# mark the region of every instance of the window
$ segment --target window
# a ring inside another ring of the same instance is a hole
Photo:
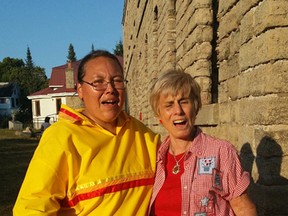
[[[59,99],[56,99],[56,109],[57,115],[59,113],[61,106],[61,98],[57,98]]]
[[[41,115],[40,110],[40,101],[35,101],[35,114],[36,116],[40,116]]]

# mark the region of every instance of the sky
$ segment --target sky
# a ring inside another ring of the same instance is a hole
[[[104,49],[112,52],[116,45],[123,39],[122,30],[122,21],[124,0],[1,0],[0,5],[0,61],[7,57],[22,59],[25,61],[27,56],[27,48],[29,47],[34,65],[44,68],[48,78],[50,78],[52,68],[66,63],[68,54],[68,48],[70,43],[73,45],[77,60],[82,58],[91,51],[93,43],[94,49]]]

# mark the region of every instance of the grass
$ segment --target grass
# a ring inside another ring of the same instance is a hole
[[[0,129],[0,186],[0,216],[12,216],[12,209],[17,197],[18,193],[26,172],[29,163],[39,140],[35,138],[32,138],[28,135],[24,135],[22,134],[16,135],[16,131],[12,130],[4,129]]]

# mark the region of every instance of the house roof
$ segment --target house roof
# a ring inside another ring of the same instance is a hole
[[[13,95],[13,91],[15,86],[15,83],[0,83],[0,97],[11,97]]]
[[[52,69],[51,77],[49,81],[49,87],[40,90],[29,95],[29,97],[46,96],[46,95],[66,93],[76,92],[76,88],[66,88],[66,78],[65,71],[68,67],[68,63],[60,66],[54,67]],[[77,84],[77,78],[78,68],[81,61],[82,60],[77,60],[79,61],[73,62],[71,64],[71,68],[73,69],[74,75],[74,83]]]
[[[65,72],[65,71],[68,67],[68,62],[67,64],[59,66],[52,68],[52,70],[51,77],[49,82],[49,86],[64,86],[66,85]],[[71,66],[74,72],[74,83],[77,83],[77,78],[78,68],[80,64],[81,60],[77,60],[79,61],[73,62],[72,61]]]
[[[76,88],[66,88],[66,78],[65,71],[68,67],[68,63],[60,66],[54,67],[53,66],[51,76],[49,82],[49,87],[33,93],[28,96],[29,99],[34,98],[38,96],[41,97],[49,95],[56,94],[58,95],[62,93],[64,94],[68,93],[69,95],[74,92],[75,94],[76,92]],[[78,82],[77,81],[78,68],[80,64],[81,60],[77,60],[79,61],[73,62],[71,64],[71,68],[73,69],[74,75],[74,80],[75,86],[76,86]],[[121,64],[123,67],[123,57],[119,56],[116,56]]]

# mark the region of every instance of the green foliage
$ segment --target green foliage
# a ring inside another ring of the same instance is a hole
[[[26,67],[32,69],[34,65],[33,64],[31,53],[29,47],[27,49],[26,57],[27,55],[26,60]]]
[[[120,40],[116,45],[114,50],[113,48],[114,55],[123,56],[123,44],[121,38]]]
[[[76,59],[76,54],[75,54],[73,45],[70,43],[68,50],[68,54],[67,59],[69,61],[74,62],[78,59]]]
[[[29,47],[27,50],[27,54],[26,65],[22,59],[16,59],[8,57],[4,58],[2,62],[0,62],[0,82],[13,82],[17,83],[20,87],[21,93],[20,102],[21,106],[19,111],[16,115],[16,119],[23,122],[24,124],[31,122],[32,118],[32,108],[31,101],[27,97],[27,96],[44,88],[48,87],[48,81],[45,72],[44,68],[42,68],[33,64],[31,53]]]
[[[24,60],[7,57],[6,58],[5,57],[1,63],[0,61],[0,81],[3,82],[9,82],[14,81],[14,80],[18,75],[25,65],[23,61]],[[11,80],[11,76],[15,78]]]

